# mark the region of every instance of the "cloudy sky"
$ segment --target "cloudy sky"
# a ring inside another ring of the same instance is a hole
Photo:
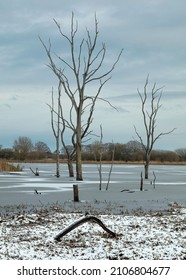
[[[155,148],[174,150],[178,148],[186,147],[186,127],[185,123],[186,117],[186,0],[180,0],[96,0],[92,1],[82,0],[70,0],[66,1],[58,0],[8,0],[4,1],[0,0],[0,132],[0,144],[4,147],[11,147],[15,139],[21,136],[26,136],[31,138],[33,142],[43,141],[53,149],[55,143],[50,124],[50,111],[46,104],[50,103],[52,87],[56,88],[57,82],[53,74],[47,66],[48,60],[42,45],[38,38],[39,35],[46,43],[50,37],[53,48],[62,56],[68,57],[68,50],[59,39],[59,34],[53,19],[57,20],[61,25],[65,33],[69,34],[72,10],[78,22],[78,37],[85,36],[86,27],[93,33],[94,27],[94,14],[96,13],[99,24],[99,34],[98,47],[104,42],[107,49],[107,53],[104,67],[111,65],[123,47],[124,50],[119,62],[112,74],[111,80],[106,84],[101,93],[101,97],[106,98],[119,110],[117,111],[111,108],[105,102],[99,102],[95,112],[92,128],[93,132],[98,134],[100,125],[103,127],[104,142],[116,142],[125,143],[132,139],[137,139],[134,129],[134,124],[141,135],[145,137],[140,108],[140,101],[137,91],[137,87],[142,93],[146,77],[149,73],[149,92],[156,81],[157,87],[163,86],[162,106],[158,115],[156,132],[160,133],[176,128],[175,132],[163,137],[156,143]],[[92,141],[98,140],[92,136]]]

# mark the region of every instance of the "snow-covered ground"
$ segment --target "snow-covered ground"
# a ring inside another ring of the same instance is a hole
[[[173,209],[169,213],[159,212],[154,212],[153,214],[135,215],[98,215],[97,217],[111,230],[117,234],[116,239],[110,236],[97,224],[91,222],[85,223],[72,231],[63,237],[60,242],[55,241],[55,236],[63,230],[63,229],[84,215],[77,213],[65,213],[56,208],[51,211],[41,211],[34,213],[28,213],[0,216],[0,259],[9,260],[27,260],[42,259],[40,260],[59,259],[79,259],[83,260],[98,259],[115,259],[120,260],[124,259],[135,260],[141,259],[150,260],[174,260],[172,259],[182,260],[186,259],[186,209],[178,207]]]

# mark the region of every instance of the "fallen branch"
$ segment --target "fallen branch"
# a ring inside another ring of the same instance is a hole
[[[39,193],[41,196],[41,192],[38,192],[36,188],[34,191],[34,193],[38,195]]]
[[[35,173],[31,167],[30,168],[30,169],[35,176],[39,176],[39,170],[40,169],[36,168],[36,172]]]
[[[81,218],[67,227],[53,239],[57,240],[55,241],[60,241],[61,238],[68,233],[79,226],[86,222],[92,221],[96,223],[100,226],[108,233],[114,237],[116,237],[116,233],[113,232],[106,227],[101,220],[96,217],[92,216],[88,215],[90,216],[86,216]]]

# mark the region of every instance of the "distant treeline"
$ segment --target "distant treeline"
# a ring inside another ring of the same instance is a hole
[[[101,157],[102,161],[111,161],[113,157],[113,152],[114,154],[114,160],[117,161],[134,162],[138,161],[140,162],[144,160],[144,149],[142,145],[138,142],[136,141],[129,141],[129,142],[125,144],[117,143],[110,143],[102,144],[101,151]],[[186,148],[182,148],[175,151],[155,150],[152,151],[151,157],[151,161],[164,162],[181,162],[186,161]],[[98,143],[98,148],[96,143],[95,143],[91,145],[84,146],[83,150],[82,155],[83,160],[99,160],[100,149]]]
[[[139,141],[130,141],[126,144],[118,143],[104,143],[96,142],[87,145],[83,145],[82,150],[82,160],[87,161],[99,161],[101,156],[101,161],[110,161],[114,159],[116,161],[121,161],[128,162],[139,161],[139,162],[144,160],[144,148]],[[12,148],[4,148],[0,145],[0,158],[2,159],[19,161],[32,160],[44,160],[51,159],[55,160],[56,155],[55,151],[51,152],[50,148],[48,147],[46,143],[39,141],[34,145],[29,138],[25,137],[19,137],[19,139],[15,141]],[[151,156],[151,161],[164,162],[182,162],[186,161],[186,148],[181,148],[174,151],[157,150],[153,150]],[[62,160],[66,160],[66,155],[63,149],[61,149],[60,157]],[[73,151],[73,147],[69,145],[68,148],[69,151]]]

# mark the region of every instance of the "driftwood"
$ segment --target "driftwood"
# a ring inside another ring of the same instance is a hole
[[[101,220],[94,216],[88,215],[86,216],[85,216],[81,218],[67,227],[54,238],[56,241],[60,241],[61,238],[68,233],[79,226],[86,222],[92,221],[96,223],[100,226],[108,233],[111,235],[113,236],[111,237],[116,237],[116,233],[113,232],[105,226]]]
[[[34,191],[34,193],[38,195],[39,193],[41,196],[41,192],[38,192],[36,188]]]
[[[39,169],[37,167],[35,173],[31,167],[30,168],[30,169],[35,176],[39,176]]]

